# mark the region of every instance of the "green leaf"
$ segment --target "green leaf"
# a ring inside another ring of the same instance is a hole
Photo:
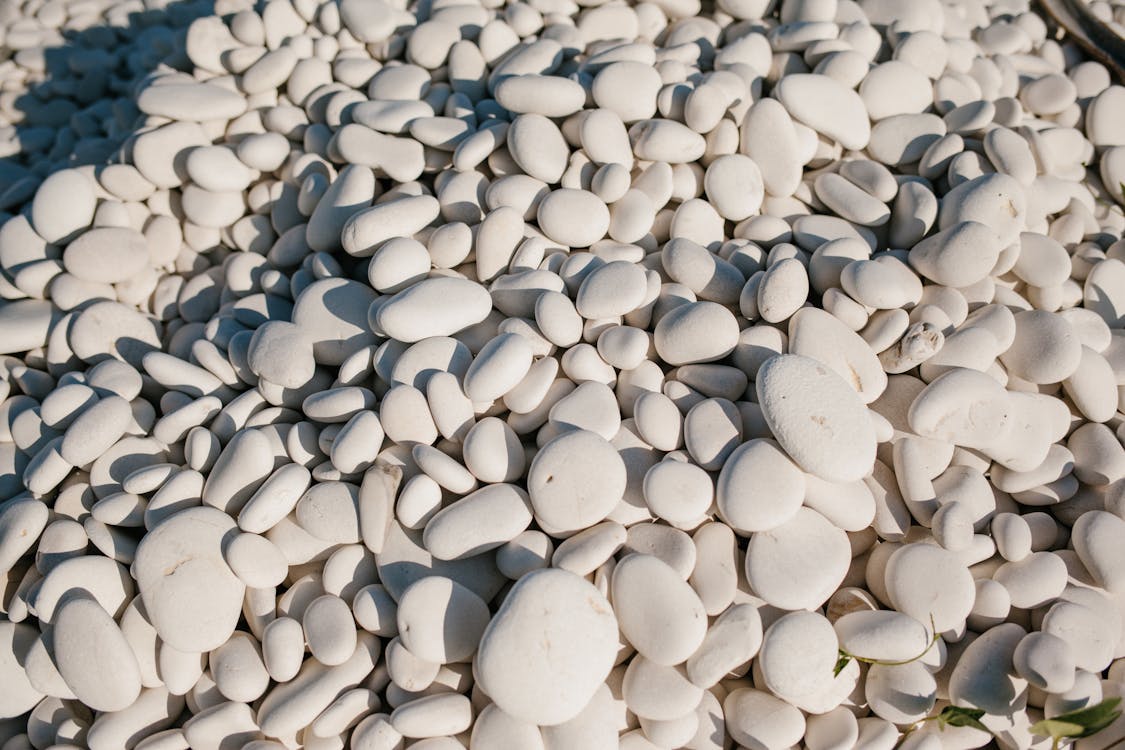
[[[838,676],[847,666],[853,657],[840,649],[838,658],[833,671],[834,676]]]
[[[1107,699],[1093,706],[1081,709],[1038,722],[1029,729],[1033,734],[1053,737],[1082,738],[1090,736],[1109,726],[1123,714],[1117,707],[1123,699],[1116,697]]]
[[[986,732],[990,731],[979,721],[985,714],[984,710],[949,705],[943,708],[936,718],[939,724],[943,727],[947,725],[955,727],[971,727]]]
[[[1042,736],[1049,736],[1054,738],[1078,737],[1085,728],[1080,725],[1054,719],[1044,719],[1032,725],[1030,728],[1031,734]]]

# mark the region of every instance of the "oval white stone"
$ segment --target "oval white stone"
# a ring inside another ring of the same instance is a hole
[[[846,482],[861,479],[871,472],[875,456],[876,440],[872,423],[859,396],[852,387],[826,365],[805,356],[786,354],[769,359],[757,373],[756,390],[764,419],[778,441],[795,462],[805,470],[827,481]]]
[[[617,620],[607,600],[594,586],[574,574],[556,569],[544,569],[524,575],[512,589],[483,634],[475,666],[482,686],[500,708],[515,718],[541,725],[554,725],[570,720],[579,714],[604,682],[614,664],[619,645]]]
[[[241,615],[244,585],[229,568],[222,556],[223,539],[237,533],[237,525],[225,512],[205,506],[187,509],[170,517],[148,532],[138,547],[133,569],[150,620],[163,640],[178,650],[190,653],[209,651],[225,643],[235,628]]]

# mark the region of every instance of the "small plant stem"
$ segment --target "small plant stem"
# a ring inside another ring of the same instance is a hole
[[[876,664],[884,666],[899,666],[909,664],[922,658],[934,645],[939,637],[936,631],[933,615],[930,615],[931,629],[931,636],[929,641],[923,650],[918,654],[912,658],[896,661],[882,660],[859,656],[852,654],[841,648],[839,651],[841,658],[848,658],[870,664]],[[838,665],[837,674],[841,666]]]

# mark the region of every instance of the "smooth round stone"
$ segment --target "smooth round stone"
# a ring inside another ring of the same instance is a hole
[[[1116,625],[1105,618],[1105,613],[1097,608],[1072,601],[1061,600],[1054,603],[1044,617],[1040,628],[1042,632],[1055,635],[1068,643],[1077,667],[1085,671],[1100,672],[1107,668],[1113,659]]]
[[[697,557],[697,549],[691,537],[684,531],[656,523],[637,523],[628,529],[624,548],[626,553],[633,552],[655,556],[674,569],[682,579],[689,579],[694,569]]]
[[[297,503],[295,509],[295,519],[302,529],[319,541],[335,543],[358,543],[361,538],[358,515],[358,488],[352,484],[336,481],[327,481],[313,484],[303,495]]]
[[[473,556],[501,546],[525,531],[533,520],[528,495],[519,486],[507,484],[493,484],[469,494],[438,512],[426,525],[423,535],[423,542],[428,551],[438,559],[453,560]]]
[[[764,196],[765,190],[762,173],[753,159],[743,154],[727,154],[717,158],[708,166],[704,178],[704,187],[708,200],[723,218],[733,221],[740,221],[754,214],[760,209]]]
[[[653,67],[636,60],[621,60],[605,66],[598,72],[591,87],[594,101],[599,108],[609,110],[618,115],[623,122],[628,123],[652,117],[656,109],[656,96],[661,87],[661,77]]]
[[[819,692],[830,679],[838,657],[839,644],[831,623],[818,612],[792,612],[776,620],[766,631],[758,657],[758,664],[765,684],[773,694],[791,703]]]
[[[35,707],[44,696],[30,683],[24,666],[28,653],[39,637],[39,629],[27,624],[19,624],[4,620],[0,622],[0,676],[3,680],[3,689],[0,689],[0,718],[11,719],[18,717]]]
[[[807,271],[802,263],[795,258],[785,258],[770,266],[761,278],[756,295],[756,304],[758,313],[762,319],[768,322],[776,323],[786,320],[804,305],[808,299],[809,283]],[[748,283],[745,288],[747,296],[753,288],[753,283]]]
[[[1119,595],[1125,592],[1125,547],[1122,543],[1125,538],[1125,521],[1113,514],[1102,510],[1093,510],[1081,515],[1072,529],[1072,538],[1075,550],[1092,577],[1108,591]]]
[[[117,624],[93,598],[84,594],[72,594],[65,597],[55,613],[51,635],[54,660],[64,681],[79,701],[93,709],[107,712],[120,711],[130,706],[141,692],[141,674],[134,652]]]
[[[1014,652],[1027,632],[1020,625],[1013,623],[1003,623],[987,630],[966,647],[950,673],[948,689],[950,702],[956,705],[966,705],[984,709],[988,714],[1008,715],[1021,699],[1026,683],[1011,675]]]
[[[265,481],[261,484],[239,512],[239,523],[243,531],[259,534],[265,533],[288,515],[308,488],[309,480],[313,477],[306,468],[297,463],[289,463],[276,471]]]
[[[833,623],[842,649],[853,656],[884,661],[903,661],[913,659],[921,655],[929,645],[931,636],[926,625],[904,614],[890,610],[853,611],[842,616]]]
[[[522,533],[498,549],[496,553],[496,565],[499,571],[510,580],[517,580],[528,572],[549,566],[553,560],[554,543],[543,531],[529,530]],[[624,539],[624,530],[620,535]]]
[[[1118,85],[1110,85],[1100,92],[1088,105],[1085,121],[1086,135],[1095,146],[1114,146],[1125,145],[1125,139],[1122,135],[1118,126],[1122,112],[1125,111],[1125,87]]]
[[[672,721],[679,717],[691,714],[702,697],[702,689],[688,680],[683,668],[658,664],[638,654],[631,661],[626,669],[622,686],[622,692],[627,708],[643,720],[658,721]]]
[[[527,374],[532,364],[535,352],[527,338],[516,333],[501,333],[484,345],[466,371],[463,380],[463,388],[466,396],[475,403],[488,403],[503,396],[519,384]]]
[[[759,370],[756,381],[756,391],[766,424],[784,449],[802,469],[827,481],[846,482],[861,479],[871,472],[875,457],[876,441],[873,426],[859,395],[846,381],[824,364],[805,356],[785,354],[768,360]]]
[[[1074,373],[1078,368],[1082,358],[1082,344],[1080,338],[1065,318],[1057,314],[1041,310],[1026,310],[1015,314],[1015,339],[1009,349],[1000,355],[1000,359],[1009,372],[1035,384],[1048,384],[1060,382]]]
[[[985,225],[974,221],[964,221],[951,226],[918,242],[909,252],[909,264],[922,275],[944,286],[957,287],[968,287],[988,277],[999,257],[1001,248],[994,231]]]
[[[94,597],[102,607],[114,617],[118,617],[133,598],[134,592],[133,581],[125,567],[109,558],[97,555],[83,555],[67,559],[55,565],[41,583],[34,599],[35,613],[42,624],[52,622],[56,607],[68,592],[80,588],[84,589]]]
[[[63,459],[74,466],[85,466],[93,462],[108,450],[122,437],[133,417],[129,402],[118,396],[112,395],[100,400],[82,413],[66,430],[59,452]]]
[[[409,238],[429,225],[440,215],[440,202],[430,194],[405,197],[381,203],[358,211],[346,205],[335,210],[336,216],[319,217],[316,212],[310,217],[309,231],[324,235],[320,241],[327,250],[330,238],[335,234],[334,244],[356,257],[369,257],[392,238]],[[351,177],[355,184],[350,192],[357,193],[361,206],[369,203],[374,187],[370,182],[372,173],[368,168],[356,173],[343,172],[342,177]],[[310,244],[318,244],[316,239],[310,239]],[[330,196],[327,192],[321,203]]]
[[[209,655],[209,668],[218,689],[227,699],[243,702],[251,702],[262,696],[269,686],[270,676],[264,665],[260,644],[254,636],[248,633],[238,632],[224,645]]]
[[[418,342],[411,346],[395,360],[390,379],[393,384],[407,384],[423,391],[427,389],[430,379],[439,373],[451,373],[457,378],[462,378],[472,362],[473,354],[464,343],[449,337],[434,337]]]
[[[506,582],[503,575],[497,570],[493,558],[488,555],[481,555],[458,561],[440,561],[432,557],[422,545],[421,532],[406,529],[396,522],[392,522],[383,542],[383,547],[376,559],[380,582],[392,596],[399,597],[408,586],[424,577],[434,575],[445,576],[457,581],[486,600],[490,600]]]
[[[887,377],[876,354],[863,338],[833,315],[817,308],[808,307],[798,310],[789,320],[788,353],[809,357],[827,365],[838,374],[857,392],[864,403],[870,403],[879,397],[886,387]]]
[[[549,411],[549,422],[558,426],[561,430],[574,429],[585,429],[595,432],[607,440],[611,440],[619,431],[621,424],[618,403],[613,390],[606,384],[594,381],[585,381],[569,394],[560,399]],[[647,337],[637,329],[628,329],[637,332],[647,346]]]
[[[559,128],[548,118],[538,114],[529,113],[519,115],[512,121],[507,134],[507,146],[513,160],[525,174],[549,184],[557,183],[565,171],[569,154],[569,148]]]
[[[1095,264],[1090,270],[1084,284],[1083,299],[1085,309],[1091,310],[1104,319],[1107,324],[1114,328],[1120,327],[1125,321],[1125,263],[1115,258],[1109,258]]]
[[[881,120],[872,127],[870,140],[866,149],[872,158],[886,165],[912,164],[919,161],[925,154],[927,148],[946,134],[947,128],[943,119],[931,113],[895,115]]]
[[[552,535],[568,535],[594,525],[606,518],[624,496],[627,480],[625,464],[617,450],[601,436],[586,430],[573,430],[551,440],[537,452],[528,471],[527,486],[536,521],[544,531]]]
[[[827,172],[817,177],[814,183],[817,196],[825,206],[844,219],[863,226],[880,226],[890,221],[891,213],[887,205],[858,186],[836,173]]]
[[[929,622],[932,617],[937,632],[956,630],[962,626],[973,606],[976,590],[972,576],[957,555],[932,544],[915,543],[905,545],[894,552],[887,562],[885,577],[888,595],[896,609],[920,622]],[[941,575],[935,575],[935,571],[941,571]]]
[[[1088,346],[1084,346],[1079,366],[1063,383],[1064,391],[1083,416],[1093,422],[1102,423],[1112,419],[1117,410],[1117,380],[1112,367],[1106,359]]]
[[[628,533],[624,526],[613,521],[605,521],[567,538],[549,556],[549,565],[584,576],[590,574],[622,548],[628,539]]]
[[[781,77],[775,88],[775,94],[793,118],[825,136],[840,143],[845,149],[858,150],[866,147],[871,135],[871,127],[863,100],[858,93],[828,76],[809,74],[794,74]]]
[[[603,201],[591,192],[583,190],[565,188],[551,191],[540,203],[537,212],[537,218],[540,228],[548,238],[565,246],[576,248],[588,247],[604,237],[609,227],[610,218],[609,209]]]
[[[111,357],[120,359],[139,369],[143,366],[142,361],[147,352],[161,349],[160,323],[131,307],[114,301],[100,301],[85,308],[73,319],[67,340],[76,356],[89,362],[97,362]]]
[[[339,17],[344,26],[355,38],[364,43],[378,43],[389,37],[395,31],[395,16],[391,7],[380,0],[342,0],[339,5]]]
[[[1013,654],[1013,662],[1017,673],[1035,687],[1050,693],[1062,693],[1074,687],[1076,666],[1068,643],[1055,635],[1043,632],[1030,632],[1020,641]]]
[[[254,172],[241,162],[233,149],[222,146],[208,146],[192,150],[185,161],[185,168],[190,180],[206,190],[215,192],[234,191],[244,191],[254,180]]]
[[[280,585],[288,573],[288,564],[279,548],[263,536],[251,533],[240,533],[228,542],[224,551],[224,557],[231,569],[249,588],[266,588]]]
[[[773,440],[754,439],[737,447],[725,461],[716,483],[715,494],[718,512],[723,521],[740,534],[748,536],[751,532],[768,531],[792,519],[803,503],[806,488],[805,475]]]
[[[1012,605],[1025,610],[1045,605],[1063,593],[1068,581],[1067,565],[1059,556],[1049,551],[1034,552],[1020,560],[1007,562],[1001,565],[993,575],[993,579],[1004,586],[1008,591]]]
[[[586,93],[581,84],[571,79],[554,76],[524,74],[505,77],[495,88],[494,96],[497,102],[510,112],[518,114],[535,113],[551,118],[566,117],[583,109],[586,101]]]
[[[670,365],[676,366],[695,363],[710,362],[721,359],[734,350],[737,345],[740,331],[735,316],[725,307],[713,302],[702,301],[683,304],[662,315],[653,332],[655,348],[660,358]]]
[[[764,191],[775,196],[789,196],[800,186],[802,174],[798,140],[789,114],[780,102],[771,98],[763,98],[754,102],[747,112],[740,129],[740,152],[751,157],[759,169]]]
[[[366,632],[358,634],[356,649],[346,662],[331,668],[307,659],[295,678],[274,687],[259,705],[256,716],[257,723],[249,722],[249,731],[260,731],[268,736],[275,737],[292,736],[309,725],[343,692],[354,687],[370,675],[378,659],[381,645],[379,639]]]
[[[1070,78],[1060,73],[1051,73],[1040,77],[1025,84],[1020,92],[1020,99],[1028,108],[1031,112],[1037,115],[1054,115],[1061,112],[1074,103],[1077,96],[1077,88]]]
[[[965,368],[954,368],[936,378],[917,394],[909,406],[907,414],[910,428],[919,435],[944,441],[970,448],[985,449],[994,444],[1008,422],[1008,406],[1005,389],[993,378],[982,372]]]
[[[238,432],[230,439],[215,462],[205,481],[202,494],[203,503],[231,513],[239,511],[248,503],[257,482],[269,476],[274,464],[274,458],[271,443],[262,431],[246,429]],[[277,491],[281,487],[272,486],[267,489],[272,500],[280,500],[286,496]],[[286,468],[286,473],[293,470]]]
[[[702,157],[706,150],[706,141],[702,136],[678,121],[665,119],[649,119],[640,121],[631,126],[628,132],[636,156],[644,160],[665,162],[669,164],[679,164],[693,162]]]
[[[219,229],[230,227],[245,214],[245,197],[240,191],[212,192],[193,184],[188,184],[182,188],[182,199],[181,204],[186,219],[197,226],[206,228]]]
[[[502,605],[484,631],[476,659],[476,670],[483,689],[504,712],[517,719],[540,725],[557,725],[577,717],[594,696],[613,668],[618,649],[618,623],[608,601],[594,586],[578,576],[558,569],[544,569],[524,575],[506,596]]]
[[[486,417],[470,427],[464,439],[462,451],[465,466],[479,481],[487,483],[513,482],[522,476],[526,463],[526,457],[518,436],[507,423],[495,417]]]
[[[7,301],[0,306],[0,354],[13,354],[27,351],[46,345],[54,321],[59,317],[59,311],[47,300],[24,299],[13,301]]]
[[[287,388],[300,388],[314,377],[316,365],[312,340],[300,327],[286,321],[271,321],[266,322],[255,330],[250,340],[247,356],[247,363],[252,372],[270,383]]]
[[[1003,248],[1017,241],[1024,226],[1027,207],[1024,187],[1013,178],[1005,174],[995,173],[980,176],[959,185],[943,197],[939,213],[939,227],[943,230],[963,221],[974,221],[989,227],[997,236],[999,247]]]
[[[203,122],[213,120],[230,120],[242,114],[247,110],[247,101],[243,95],[220,86],[199,82],[185,83],[170,83],[148,86],[137,95],[136,106],[145,114],[179,120]]]
[[[844,705],[825,714],[811,715],[807,720],[805,743],[808,750],[847,750],[854,747],[859,737],[859,725],[855,714]]]
[[[715,471],[721,468],[726,459],[742,440],[743,435],[741,415],[733,402],[720,398],[710,398],[699,402],[689,410],[684,420],[684,440],[686,448],[693,461],[706,471]]]
[[[996,167],[998,171],[1015,177],[1021,184],[1028,185],[1036,178],[1037,164],[1028,142],[1016,132],[1003,127],[997,127],[988,132],[984,139],[984,150],[987,157]]]
[[[748,543],[745,566],[747,579],[755,593],[772,606],[785,610],[814,609],[826,602],[843,581],[851,562],[851,548],[846,534],[815,511],[802,507],[786,522],[772,529],[754,534]]]
[[[63,262],[68,272],[83,280],[110,284],[128,280],[148,266],[149,256],[144,236],[134,229],[121,227],[98,227],[85,232],[68,245],[63,255]]]
[[[132,160],[139,172],[153,184],[160,188],[178,187],[188,179],[184,164],[192,148],[211,146],[212,140],[197,122],[175,121],[154,129],[146,131],[136,137],[132,150]]]
[[[673,280],[686,286],[700,298],[725,304],[732,304],[737,302],[746,280],[740,270],[698,243],[684,237],[678,237],[666,242],[661,252],[661,262],[665,271]]]
[[[910,64],[896,60],[892,60],[876,66],[869,71],[859,87],[859,94],[871,119],[877,121],[894,115],[920,113],[933,103],[933,95],[931,83],[925,74]]]
[[[709,688],[716,684],[728,674],[754,657],[759,651],[763,637],[761,616],[757,606],[749,602],[731,606],[717,618],[710,627],[702,645],[686,662],[686,668],[689,679],[700,687]]]
[[[138,545],[133,569],[148,616],[163,641],[180,651],[194,653],[209,651],[225,643],[235,629],[241,615],[245,586],[228,567],[222,555],[223,541],[237,533],[237,526],[227,513],[205,506],[187,509],[169,517],[146,534]]]
[[[591,320],[620,316],[635,310],[642,304],[647,293],[647,279],[644,269],[636,264],[621,260],[615,260],[598,267],[585,276],[575,296],[574,307],[583,318]]]
[[[659,450],[672,451],[682,446],[683,440],[682,430],[683,416],[672,399],[662,393],[647,392],[641,394],[634,403],[634,417],[639,435],[648,443]]]
[[[353,280],[340,278],[327,278],[312,283],[301,292],[293,305],[292,320],[311,341],[316,362],[329,365],[338,365],[357,350],[376,343],[377,339],[368,326],[367,311],[377,295],[369,286]]]
[[[1083,425],[1074,431],[1067,440],[1068,451],[1064,459],[1074,466],[1073,475],[1084,483],[1097,486],[1112,484],[1125,475],[1125,451],[1115,434],[1104,425],[1091,423]],[[1049,477],[1048,481],[1056,477]]]
[[[805,717],[800,710],[781,699],[767,692],[751,688],[740,688],[730,692],[723,701],[723,712],[726,730],[736,742],[745,747],[763,750],[786,750],[798,744],[805,732],[806,726]]]
[[[357,640],[355,622],[347,602],[336,596],[324,594],[311,601],[303,612],[302,621],[306,641],[312,656],[316,661],[329,666],[336,666],[347,661],[355,649]]]
[[[868,670],[864,686],[866,699],[872,711],[877,717],[896,724],[907,724],[918,721],[930,714],[935,704],[937,687],[933,674],[920,660],[901,665],[872,664]]]
[[[492,309],[492,300],[486,288],[468,279],[448,277],[426,279],[398,293],[378,308],[376,323],[387,336],[396,340],[411,343],[434,336],[450,336],[485,320]]]
[[[884,253],[872,260],[857,260],[844,267],[840,275],[840,285],[846,293],[861,304],[881,310],[895,309],[914,304],[920,300],[923,291],[921,282],[912,270],[895,256]]]
[[[35,232],[48,243],[54,244],[71,241],[82,230],[91,225],[97,205],[97,198],[91,180],[78,170],[64,169],[55,172],[45,179],[38,189],[31,203],[30,220]]]
[[[638,652],[656,664],[670,666],[682,663],[700,646],[707,632],[707,615],[698,596],[686,581],[671,567],[657,557],[643,554],[632,554],[624,558],[614,569],[611,592],[622,634]]]
[[[431,266],[431,259],[425,245],[411,238],[399,237],[387,242],[377,250],[371,259],[367,274],[369,282],[378,292],[390,294],[400,291],[426,278]]]
[[[527,750],[542,750],[544,746],[543,738],[538,727],[528,722],[517,719],[506,713],[495,704],[489,704],[477,715],[473,724],[470,743],[474,746],[486,750],[500,750],[511,747],[529,748]]]
[[[707,514],[715,494],[715,487],[708,473],[696,465],[685,461],[665,460],[655,465],[645,474],[643,488],[646,504],[653,514],[677,527],[690,529]]]
[[[343,168],[318,202],[307,223],[305,237],[308,246],[314,251],[335,252],[344,249],[343,236],[345,228],[350,228],[350,220],[370,202],[377,188],[375,176],[371,169],[362,165],[350,165]],[[403,234],[407,235],[412,227],[407,226]],[[350,245],[346,249],[350,251],[355,248]],[[430,201],[437,201],[430,196]]]
[[[23,555],[34,547],[37,556],[49,552],[49,548],[44,550],[46,540],[40,536],[47,527],[52,514],[45,502],[26,496],[4,502],[0,507],[0,570],[9,571]],[[15,467],[14,463],[8,465]]]
[[[488,623],[488,608],[484,601],[475,593],[452,579],[436,575],[429,575],[418,580],[403,591],[398,601],[397,618],[399,635],[404,646],[419,659],[439,664],[464,661],[472,656]]]

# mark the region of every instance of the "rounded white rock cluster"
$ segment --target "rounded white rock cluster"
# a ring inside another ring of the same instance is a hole
[[[972,750],[1046,750],[1031,724],[1125,694],[1125,88],[1019,0],[514,0],[218,0],[213,3],[18,0],[0,6],[0,740],[0,750],[675,750]],[[949,706],[981,710],[988,732],[924,721]],[[1125,738],[1122,719],[1076,746],[1102,750]],[[1122,21],[1119,5],[1098,1],[1093,12]]]

